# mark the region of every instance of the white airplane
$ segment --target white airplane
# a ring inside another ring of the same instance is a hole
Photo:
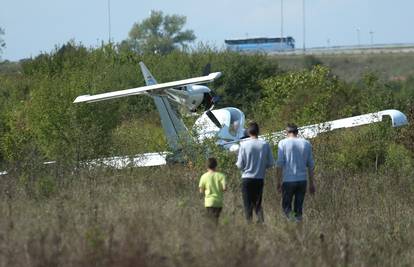
[[[237,151],[241,141],[249,139],[245,137],[245,115],[240,109],[229,107],[214,110],[215,101],[209,88],[200,84],[212,82],[221,76],[220,72],[211,73],[205,76],[158,84],[143,62],[140,63],[141,70],[146,82],[146,86],[123,90],[94,95],[82,95],[75,98],[74,103],[88,103],[129,96],[144,94],[153,98],[161,119],[161,123],[169,145],[173,153],[179,151],[183,140],[193,140],[201,142],[207,139],[216,138],[217,144],[231,151]],[[382,111],[311,125],[300,127],[299,132],[303,138],[312,138],[321,133],[338,129],[355,127],[382,121],[384,117],[390,116],[393,128],[408,124],[407,117],[401,112],[397,110],[384,110]],[[159,153],[149,153],[137,155],[133,157],[114,157],[96,160],[89,163],[94,164],[100,163],[117,168],[123,168],[127,166],[150,166],[163,165],[167,163],[166,159],[172,152],[161,152]],[[200,105],[204,105],[206,110],[195,122],[194,129],[197,134],[196,138],[191,137],[188,130],[176,110],[172,108],[171,104],[176,104],[193,113]],[[265,138],[275,144],[286,135],[284,131],[280,131],[271,134],[260,136],[260,138]]]

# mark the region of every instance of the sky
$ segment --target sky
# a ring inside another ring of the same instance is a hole
[[[0,57],[13,61],[35,56],[42,52],[49,52],[72,39],[89,47],[97,46],[103,41],[107,42],[109,37],[108,16],[108,0],[0,0],[0,27],[5,29],[4,39],[7,46]],[[225,39],[252,37],[275,37],[281,34],[281,0],[258,0],[254,1],[238,0],[152,0],[148,1],[126,0],[110,0],[111,14],[111,38],[115,43],[126,39],[133,24],[142,20],[149,16],[151,10],[160,10],[167,14],[179,14],[187,17],[186,29],[194,30],[197,40],[218,47],[223,47]],[[371,36],[374,43],[380,44],[389,43],[414,43],[414,36],[412,28],[413,20],[414,0],[305,0],[305,10],[306,32],[305,44],[307,48],[311,47],[341,45],[358,45],[358,31],[360,44],[371,44]],[[283,0],[284,35],[295,37],[297,47],[303,48],[303,0]]]

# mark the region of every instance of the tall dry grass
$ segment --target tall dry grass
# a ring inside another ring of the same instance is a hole
[[[195,167],[178,165],[159,168],[136,169],[116,171],[102,169],[84,170],[78,174],[67,175],[63,180],[57,180],[50,174],[39,175],[32,185],[33,190],[27,190],[15,176],[1,177],[0,228],[0,266],[349,266],[408,266],[414,264],[414,202],[412,176],[395,176],[391,173],[371,172],[348,173],[343,170],[325,169],[317,174],[317,195],[306,197],[304,222],[299,224],[287,221],[281,213],[280,196],[277,192],[273,173],[269,171],[265,186],[264,197],[265,225],[246,224],[243,215],[238,173],[235,169],[226,170],[230,181],[230,190],[225,195],[225,206],[217,228],[209,224],[204,217],[203,201],[197,192],[198,179],[201,173]],[[322,154],[317,159],[322,160]]]

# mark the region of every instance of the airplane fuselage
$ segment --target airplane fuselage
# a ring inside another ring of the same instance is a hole
[[[173,88],[165,90],[165,93],[168,97],[168,99],[177,104],[185,107],[189,112],[193,112],[204,102],[206,97],[209,97],[211,91],[208,87],[200,85],[188,85],[183,87]]]

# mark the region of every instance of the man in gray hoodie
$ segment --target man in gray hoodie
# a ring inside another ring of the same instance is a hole
[[[278,158],[276,162],[277,168],[277,188],[279,192],[282,192],[282,207],[285,214],[288,218],[298,221],[302,221],[302,214],[303,204],[307,187],[307,183],[309,182],[309,191],[312,195],[315,191],[315,187],[313,179],[314,173],[314,162],[312,154],[312,147],[309,141],[302,138],[298,138],[298,129],[296,125],[289,123],[286,129],[288,137],[280,141],[278,145]],[[292,200],[294,203],[293,214],[292,211]]]
[[[245,215],[248,222],[251,222],[253,214],[253,208],[257,216],[258,222],[264,222],[264,218],[262,206],[262,197],[265,173],[266,169],[272,167],[274,164],[274,160],[270,146],[265,140],[258,139],[259,131],[259,125],[255,122],[250,122],[248,126],[247,132],[250,138],[250,139],[241,142],[236,166],[242,171],[242,193]]]

